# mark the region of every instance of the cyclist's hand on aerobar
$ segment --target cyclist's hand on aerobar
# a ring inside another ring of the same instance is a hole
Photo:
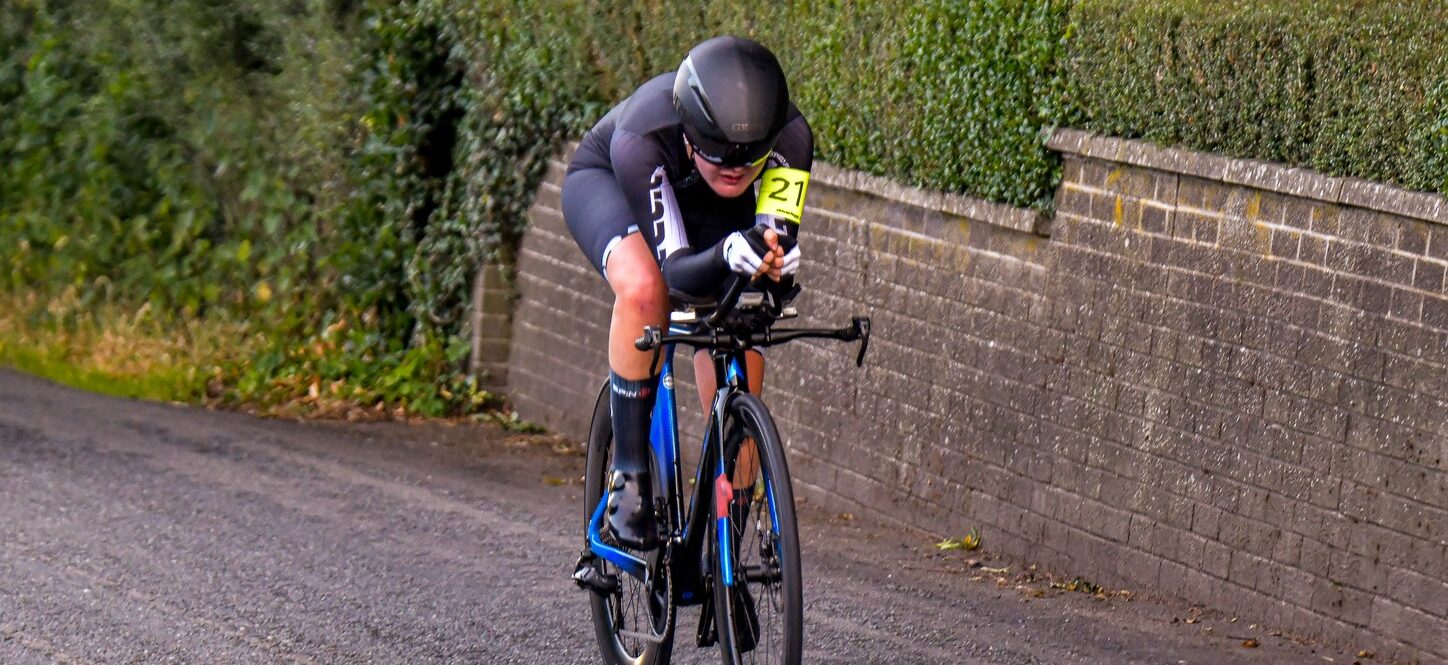
[[[783,243],[777,231],[761,226],[756,226],[746,231],[732,233],[724,242],[724,256],[732,271],[738,274],[754,278],[766,275],[777,283],[784,275],[794,274],[798,267],[799,251],[797,244],[786,251],[782,244],[789,244],[787,240]]]
[[[794,276],[797,272],[799,267],[800,257],[800,249],[798,243],[794,242],[783,254],[779,272],[783,276]],[[781,278],[775,277],[776,282]]]

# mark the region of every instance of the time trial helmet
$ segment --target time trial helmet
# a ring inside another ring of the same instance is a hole
[[[691,50],[677,71],[673,89],[673,101],[681,117],[685,135],[695,152],[707,161],[724,166],[736,166],[756,163],[768,155],[785,123],[789,107],[788,88],[782,68],[774,54],[761,44],[745,38],[722,36],[703,41]]]

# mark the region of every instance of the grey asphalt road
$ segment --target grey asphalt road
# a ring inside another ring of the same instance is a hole
[[[582,458],[562,452],[545,437],[521,437],[482,425],[300,423],[91,395],[0,369],[0,663],[597,663],[585,596],[567,579],[579,545]],[[1192,624],[1172,620],[1199,616],[1194,609],[1140,600],[1096,600],[1079,593],[1050,592],[1042,599],[969,568],[960,554],[938,555],[924,535],[822,514],[802,506],[808,663],[1204,663],[1350,663],[1351,655],[1293,641],[1207,613]],[[681,610],[676,663],[716,663],[717,652],[692,646],[696,610]],[[1259,639],[1260,648],[1242,648],[1243,637]]]

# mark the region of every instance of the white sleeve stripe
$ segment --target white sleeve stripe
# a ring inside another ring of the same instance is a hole
[[[651,198],[654,216],[654,235],[658,245],[659,256],[661,260],[676,252],[689,246],[687,236],[678,204],[664,167],[660,166],[652,173],[651,183],[652,187]]]

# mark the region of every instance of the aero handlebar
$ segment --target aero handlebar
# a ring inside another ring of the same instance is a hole
[[[655,350],[665,345],[679,343],[703,349],[726,349],[739,350],[768,347],[803,338],[833,339],[846,342],[861,341],[856,360],[857,366],[862,366],[868,347],[871,330],[871,323],[869,317],[854,317],[850,326],[836,329],[822,328],[766,330],[758,333],[742,334],[721,333],[716,331],[685,334],[663,334],[659,329],[652,327],[645,328],[644,335],[635,341],[635,347],[641,351]]]

